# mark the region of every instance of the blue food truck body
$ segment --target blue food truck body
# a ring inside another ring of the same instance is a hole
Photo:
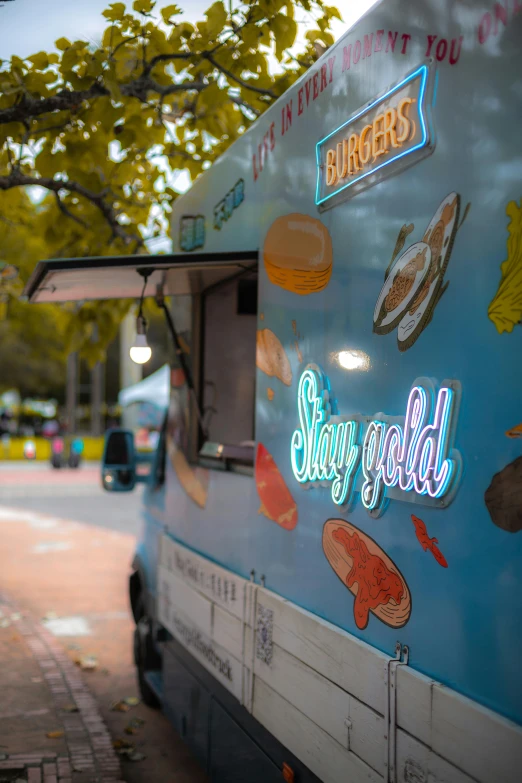
[[[148,295],[162,285],[194,386],[192,394],[183,367],[173,366],[170,407],[144,497],[144,527],[131,578],[131,601],[138,625],[136,654],[144,687],[161,698],[164,708],[216,780],[437,781],[494,783],[520,780],[522,725],[522,582],[522,411],[520,358],[522,343],[522,210],[520,140],[522,7],[516,2],[411,3],[391,0],[379,4],[352,28],[173,205],[172,236],[178,246],[174,255],[94,263],[92,297],[137,295],[144,280],[135,270],[149,268]],[[28,287],[34,302],[74,298],[75,267],[44,265]],[[53,276],[57,293],[46,297],[42,281]],[[104,476],[112,476],[117,462],[105,459]]]

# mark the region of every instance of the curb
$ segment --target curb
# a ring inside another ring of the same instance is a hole
[[[20,771],[27,774],[28,783],[123,783],[120,760],[113,748],[109,732],[98,710],[96,703],[77,668],[51,633],[40,624],[25,614],[21,618],[13,621],[13,625],[25,640],[40,668],[51,693],[55,707],[60,711],[66,703],[75,703],[79,711],[63,715],[64,736],[68,751],[68,757],[50,752],[7,755],[0,763],[0,773]],[[13,612],[16,607],[4,596],[0,594],[0,608]]]

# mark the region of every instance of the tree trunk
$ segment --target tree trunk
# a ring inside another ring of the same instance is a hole
[[[78,393],[78,353],[70,353],[67,359],[67,375],[66,398],[67,428],[68,434],[76,434],[76,409]]]

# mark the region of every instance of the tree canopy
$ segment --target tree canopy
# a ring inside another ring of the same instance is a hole
[[[16,56],[0,63],[0,204],[1,260],[20,266],[22,280],[28,276],[37,258],[84,256],[146,252],[146,239],[164,234],[170,204],[177,195],[168,172],[186,170],[192,180],[200,174],[333,43],[329,24],[340,12],[320,0],[231,0],[213,2],[199,23],[185,21],[181,8],[174,4],[161,8],[152,0],[134,0],[131,9],[115,1],[102,13],[108,22],[98,45],[58,38],[55,52],[41,51],[24,59]],[[80,349],[94,360],[100,356],[129,304],[110,302],[65,310],[62,333],[70,338],[66,349]],[[301,52],[294,52],[299,26],[305,20],[307,30]],[[36,185],[43,196],[37,204],[26,196]],[[9,319],[27,310],[22,304],[10,306]],[[95,322],[98,343],[91,342]],[[274,56],[281,67],[271,68]]]

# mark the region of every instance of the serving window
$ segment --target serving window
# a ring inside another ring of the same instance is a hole
[[[255,370],[257,311],[257,274],[250,273],[212,288],[202,296],[201,307],[202,329],[202,351],[200,369],[200,393],[206,437],[200,436],[200,460],[216,462],[215,467],[223,467],[226,462],[252,464],[254,454],[255,394]]]

